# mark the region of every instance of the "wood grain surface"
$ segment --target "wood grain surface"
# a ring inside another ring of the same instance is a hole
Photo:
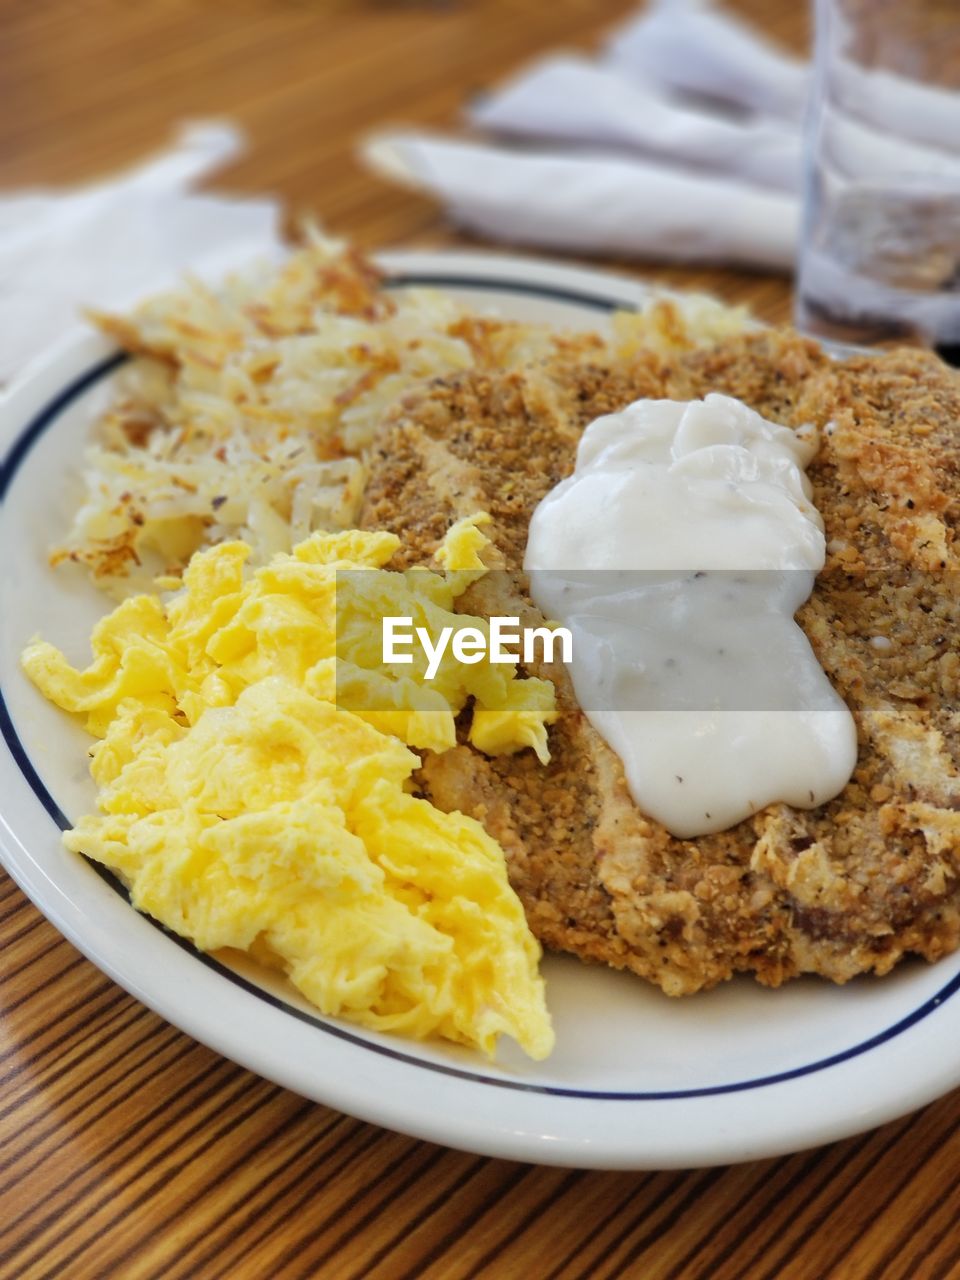
[[[960,1277],[960,1094],[873,1133],[805,1154],[723,1169],[639,1174],[568,1171],[473,1157],[379,1130],[279,1089],[201,1047],[149,1012],[83,959],[3,876],[0,892],[0,1279],[124,1277],[460,1277],[473,1276],[713,1278]],[[370,178],[353,160],[357,136],[384,121],[453,124],[463,98],[538,50],[560,44],[590,46],[630,7],[621,0],[463,0],[459,3],[324,3],[319,0],[6,0],[0,4],[0,186],[82,180],[133,160],[162,142],[179,119],[222,114],[243,122],[251,150],[222,180],[226,188],[282,194],[292,212],[316,210],[329,227],[367,246],[463,244],[430,203]],[[747,301],[767,320],[787,319],[791,294],[784,278],[633,263],[638,274]],[[805,13],[796,0],[740,0],[739,9],[797,47],[805,40]]]

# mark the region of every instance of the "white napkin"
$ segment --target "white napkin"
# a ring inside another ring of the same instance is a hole
[[[957,139],[960,132],[960,96],[957,92],[912,80],[883,69],[865,69],[848,59],[840,56],[832,79],[832,87],[837,104],[851,120],[860,120],[869,128],[888,134],[894,121],[897,135],[904,146],[916,144],[931,148],[943,148],[942,159],[955,158],[957,153]]]
[[[801,185],[801,130],[793,122],[767,117],[710,113],[630,79],[620,71],[575,55],[559,54],[540,59],[468,109],[472,123],[493,133],[516,138],[615,148],[704,173],[725,175],[769,190],[799,192]],[[960,171],[960,159],[932,146],[891,136],[889,129],[867,123],[869,101],[876,105],[874,76],[887,76],[888,90],[897,94],[914,130],[942,140],[950,95],[885,74],[852,71],[842,82],[857,108],[846,113],[834,108],[821,116],[821,145],[826,163],[853,179],[901,183],[905,174],[939,175],[955,189]],[[954,115],[958,112],[957,100],[951,99]]]
[[[630,19],[611,39],[605,52],[608,64],[650,85],[718,101],[750,111],[796,122],[803,120],[808,88],[808,68],[804,62],[789,55],[739,19],[714,8],[709,0],[654,0],[639,18]]]
[[[602,63],[565,53],[545,58],[471,106],[470,122],[494,135],[528,143],[524,146],[487,145],[407,132],[391,132],[369,139],[361,151],[368,164],[382,175],[438,197],[458,223],[489,238],[554,249],[685,262],[720,262],[779,269],[792,268],[798,234],[801,143],[798,119],[806,92],[806,68],[701,0],[661,0],[616,34]],[[764,109],[766,116],[744,114],[746,105]]]
[[[613,35],[600,61],[562,52],[539,60],[471,106],[470,123],[517,146],[483,145],[406,132],[385,134],[367,141],[362,154],[377,172],[438,197],[458,223],[487,236],[526,245],[681,261],[712,261],[780,268],[792,267],[797,239],[803,164],[801,126],[810,79],[809,67],[707,0],[654,0]],[[834,61],[836,101],[818,117],[820,158],[827,188],[876,190],[910,188],[937,196],[957,189],[960,167],[954,139],[960,126],[959,96],[883,71],[865,71],[839,56]],[[842,51],[848,36],[840,28],[832,32]]]
[[[792,263],[798,223],[798,204],[793,198],[716,178],[705,178],[677,170],[610,155],[508,149],[413,133],[397,132],[378,135],[364,144],[364,160],[380,175],[438,196],[461,225],[494,239],[564,250],[614,255],[635,255],[691,262],[717,260],[784,268]]]
[[[641,16],[628,20],[606,44],[604,65],[651,92],[685,94],[759,117],[777,118],[798,128],[803,118],[812,74],[807,63],[786,53],[738,18],[714,6],[711,0],[652,0]],[[884,139],[890,143],[889,157],[903,162],[912,142],[955,154],[960,123],[960,99],[956,92],[925,84],[885,69],[865,69],[843,54],[855,44],[846,21],[838,13],[826,33],[833,47],[831,88],[835,103],[852,129],[863,125],[866,144],[879,152]],[[889,136],[895,120],[896,137]]]
[[[192,186],[234,157],[243,147],[242,135],[229,124],[205,123],[184,127],[172,147],[114,179],[67,191],[33,191],[0,195],[0,380],[6,380],[68,330],[79,324],[82,307],[123,308],[172,283],[186,270],[210,281],[257,256],[274,258],[282,252],[277,201],[194,194]]]
[[[757,117],[740,118],[696,110],[617,71],[574,55],[555,55],[542,60],[472,106],[469,115],[474,124],[495,133],[624,148],[703,169],[721,171],[769,189],[798,190],[800,179],[801,143],[798,127],[785,121]]]

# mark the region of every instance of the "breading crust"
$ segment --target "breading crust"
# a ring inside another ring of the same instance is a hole
[[[744,336],[663,360],[647,354],[628,361],[573,365],[559,357],[519,375],[458,377],[437,382],[413,398],[383,426],[362,516],[365,526],[394,529],[404,537],[403,562],[428,561],[451,521],[485,508],[493,517],[492,566],[507,570],[474,584],[460,606],[477,614],[516,613],[537,622],[520,569],[530,514],[543,495],[572,469],[578,436],[591,420],[641,397],[693,398],[715,391],[733,395],[772,419],[794,427],[811,421],[821,430],[822,448],[809,471],[828,534],[829,561],[799,619],[823,665],[856,718],[861,749],[854,777],[838,798],[810,812],[775,804],[728,831],[683,842],[640,813],[628,794],[619,760],[580,713],[563,669],[539,671],[556,680],[561,717],[550,733],[552,763],[544,769],[530,753],[488,760],[465,745],[423,762],[421,786],[436,805],[475,815],[502,844],[532,927],[545,945],[632,970],[674,994],[694,992],[745,970],[772,987],[807,971],[841,982],[861,972],[886,973],[907,952],[935,960],[960,946],[960,651],[958,647],[960,483],[960,378],[931,357],[910,350],[835,365],[812,344],[790,333]]]

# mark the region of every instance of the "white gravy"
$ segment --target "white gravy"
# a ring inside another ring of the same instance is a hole
[[[814,430],[795,432],[768,422],[734,398],[713,393],[701,401],[642,400],[592,423],[581,438],[574,474],[547,494],[532,517],[525,559],[534,600],[543,613],[569,627],[574,641],[570,673],[580,707],[622,761],[631,792],[639,807],[682,839],[724,829],[775,801],[806,809],[823,803],[843,789],[857,761],[856,729],[851,714],[833,688],[793,616],[809,596],[826,554],[823,527],[804,469],[819,447]]]

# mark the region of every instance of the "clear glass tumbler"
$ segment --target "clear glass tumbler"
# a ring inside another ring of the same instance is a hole
[[[955,363],[960,355],[960,0],[816,0],[815,59],[806,138],[805,213],[798,263],[796,317],[798,328],[819,337],[848,344],[872,344],[895,340],[934,346]]]

